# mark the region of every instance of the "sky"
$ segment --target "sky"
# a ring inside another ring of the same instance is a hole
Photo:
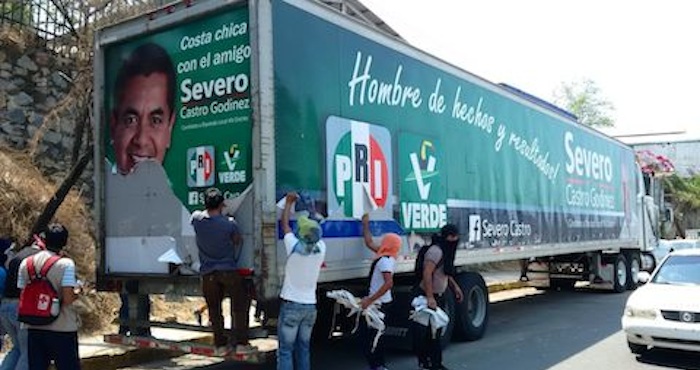
[[[688,133],[700,132],[700,23],[697,19],[700,12],[700,2],[681,0],[656,1],[644,0],[567,0],[360,0],[412,45],[435,56],[494,83],[504,82],[548,101],[553,101],[554,92],[561,84],[590,79],[600,88],[602,97],[612,103],[616,109],[611,114],[616,126],[605,132],[612,135],[621,135],[684,131]]]

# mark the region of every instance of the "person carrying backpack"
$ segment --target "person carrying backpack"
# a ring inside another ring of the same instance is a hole
[[[73,260],[62,255],[68,239],[68,231],[62,224],[49,224],[45,234],[46,249],[22,260],[19,269],[17,285],[22,291],[19,304],[19,317],[22,322],[38,322],[40,318],[52,322],[44,324],[27,324],[28,332],[28,354],[29,370],[47,370],[52,359],[58,370],[80,370],[77,333],[79,324],[77,313],[72,303],[78,299],[80,292],[75,274],[75,264]],[[50,305],[45,298],[52,296],[44,290],[43,296],[36,297],[30,294],[46,286],[46,280],[55,291],[55,299]],[[52,319],[45,319],[44,310],[49,307]],[[47,264],[51,268],[45,268]]]
[[[40,236],[35,236],[32,244],[23,248],[16,250],[11,247],[5,251],[6,260],[4,266],[7,271],[7,278],[3,298],[0,304],[0,324],[10,337],[13,344],[12,349],[6,355],[0,366],[0,370],[24,370],[28,369],[27,329],[21,326],[18,320],[18,308],[20,291],[17,287],[18,272],[21,263],[23,259],[42,250],[44,243]]]
[[[454,259],[459,240],[459,232],[456,226],[452,224],[447,224],[441,228],[440,234],[435,236],[432,244],[421,248],[417,257],[415,272],[420,278],[418,289],[418,294],[426,297],[428,307],[434,310],[439,307],[445,309],[445,293],[449,285],[453,291],[458,302],[463,301],[463,293],[453,277],[455,272],[454,265]],[[429,326],[414,323],[414,344],[420,369],[433,370],[448,370],[442,363],[442,348],[440,343],[441,329],[437,330],[435,336]]]
[[[369,294],[361,300],[361,308],[365,309],[375,303],[379,310],[386,314],[388,305],[392,302],[393,298],[391,292],[393,285],[393,274],[395,270],[396,259],[401,248],[401,239],[399,235],[394,233],[385,233],[380,244],[376,244],[373,240],[369,225],[369,214],[364,214],[362,218],[363,234],[365,245],[376,254],[375,259],[371,266],[369,276]],[[364,319],[362,323],[363,335],[363,348],[370,370],[386,370],[383,339],[380,335],[375,347],[374,340],[378,330],[368,327]]]

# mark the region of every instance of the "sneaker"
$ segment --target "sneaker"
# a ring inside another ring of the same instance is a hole
[[[225,345],[221,346],[216,346],[215,349],[215,356],[225,356],[231,353],[233,349],[230,345]]]
[[[238,354],[248,354],[252,353],[257,352],[258,348],[249,344],[237,344],[235,348],[235,353]]]

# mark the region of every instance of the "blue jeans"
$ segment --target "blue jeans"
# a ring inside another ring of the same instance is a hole
[[[310,343],[312,330],[316,320],[317,313],[315,304],[302,304],[283,300],[278,321],[278,340],[279,344],[277,358],[277,370],[310,370]]]
[[[10,337],[13,343],[12,349],[5,357],[0,366],[0,370],[24,370],[28,369],[28,346],[27,342],[28,338],[27,329],[21,329],[18,319],[18,303],[16,299],[5,299],[0,305],[0,323]]]

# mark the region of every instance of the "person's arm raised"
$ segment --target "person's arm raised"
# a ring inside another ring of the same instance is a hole
[[[299,197],[296,192],[291,192],[286,195],[286,200],[283,212],[281,221],[284,234],[291,233],[292,231],[289,221],[291,210],[292,205],[294,204]]]
[[[369,227],[369,215],[365,213],[362,217],[362,222],[364,242],[367,247],[371,250],[376,253],[378,251],[379,247],[379,246],[374,243],[372,237]]]

